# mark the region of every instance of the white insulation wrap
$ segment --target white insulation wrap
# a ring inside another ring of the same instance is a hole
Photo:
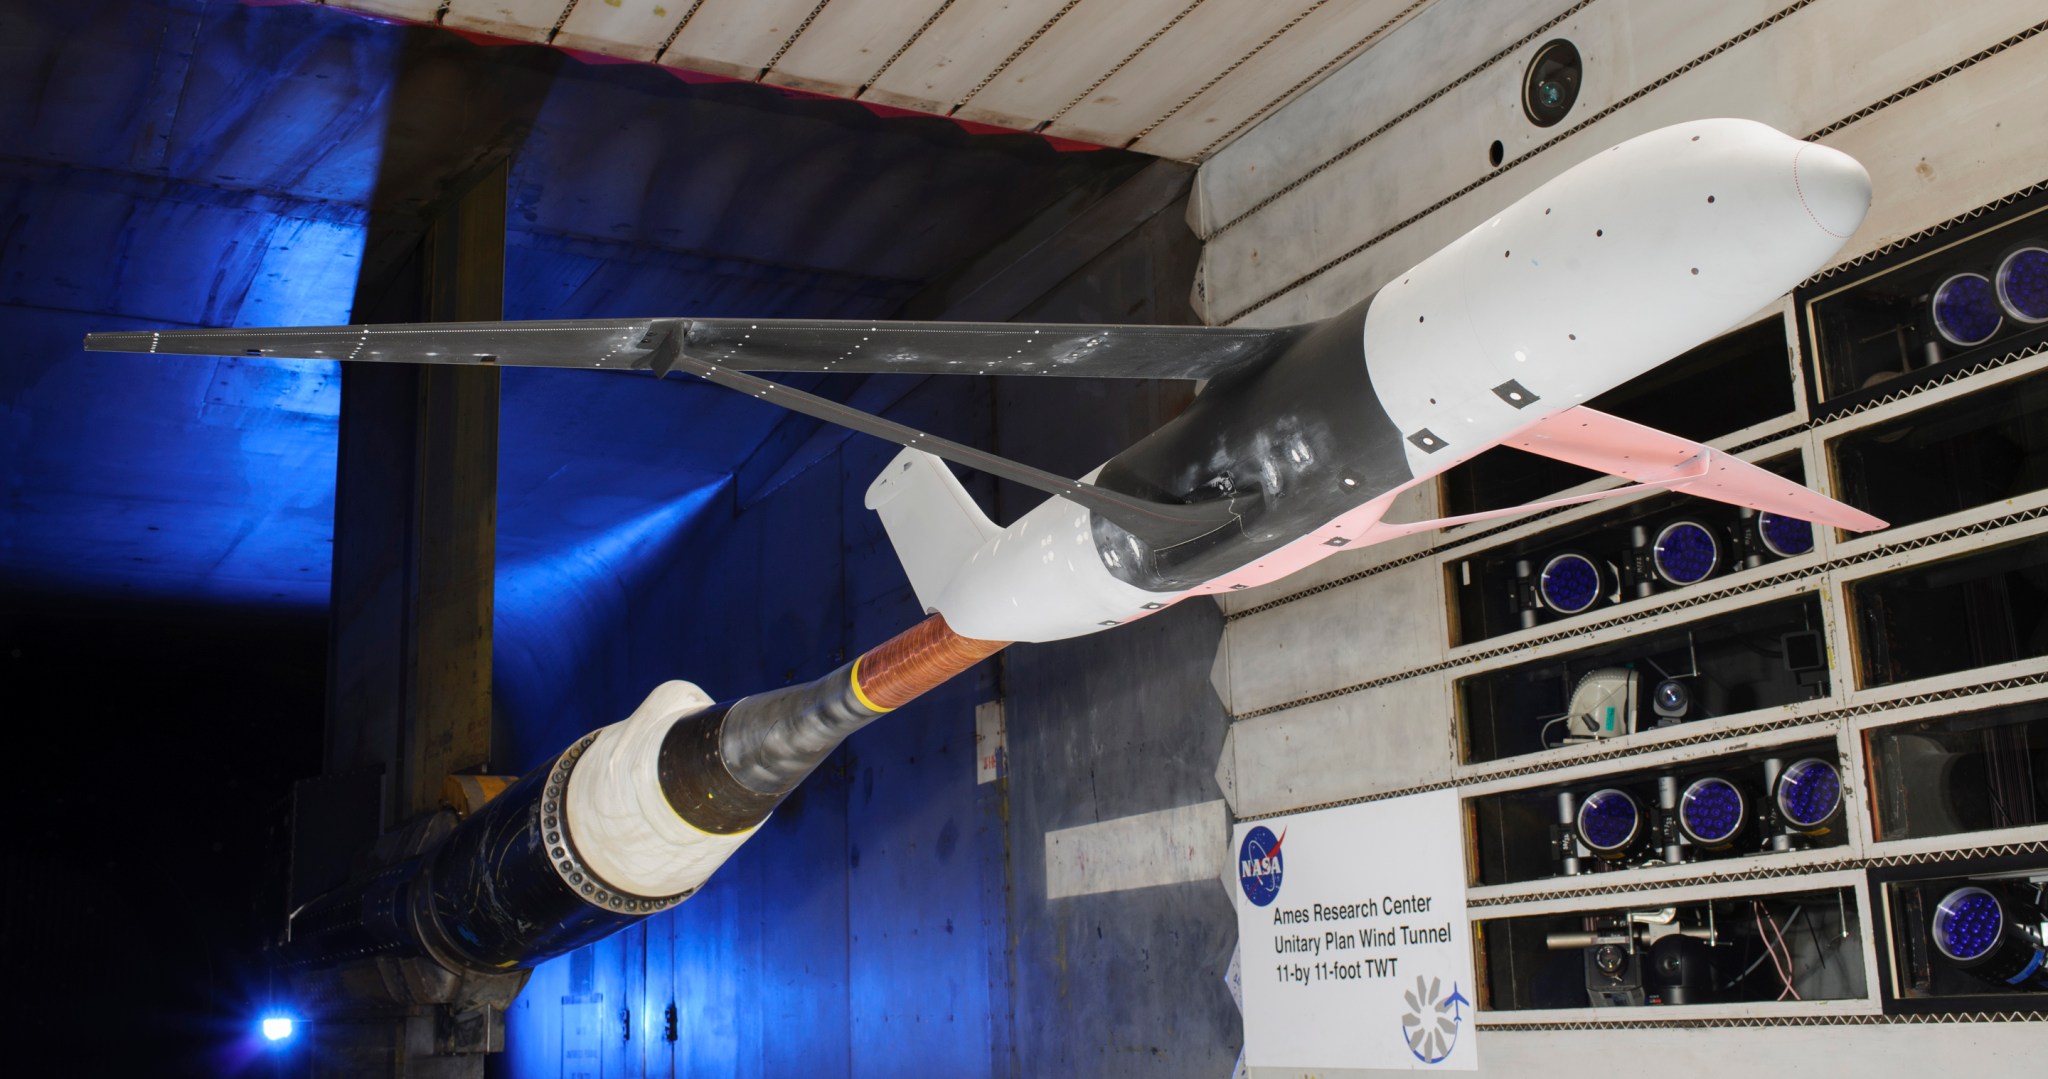
[[[695,684],[672,680],[657,687],[628,719],[603,729],[570,775],[564,808],[568,833],[586,864],[613,888],[646,897],[667,897],[695,889],[753,834],[755,827],[732,835],[707,834],[683,820],[671,807],[661,789],[658,774],[660,748],[665,735],[676,721],[714,703]]]

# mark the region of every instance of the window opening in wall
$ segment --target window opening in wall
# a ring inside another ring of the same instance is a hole
[[[1483,1009],[1494,1011],[1596,1007],[1646,1007],[1745,1002],[1792,1002],[1862,998],[1868,993],[1861,953],[1862,931],[1853,892],[1843,887],[1797,892],[1478,921]]]
[[[1950,835],[2030,826],[2048,822],[2048,701],[2034,701],[1999,709],[1940,717],[1873,729],[1864,736],[1871,770],[1877,839],[1890,840]]]
[[[2048,655],[2048,535],[1909,567],[1852,583],[1848,589],[1856,646],[1859,684],[1866,687],[1892,684]]]
[[[1586,402],[1589,407],[1697,441],[1706,441],[1792,413],[1796,404],[1783,320],[1774,316],[1715,339]],[[1495,447],[1445,473],[1440,485],[1446,515],[1466,514],[1516,505],[1597,479],[1602,474],[1508,447]]]
[[[1893,254],[1805,303],[1806,321],[1818,372],[1818,396],[1833,412],[1943,375],[1988,358],[2039,347],[2048,340],[2048,220],[2039,194],[1984,215],[1975,228],[1960,238],[1945,232],[1941,246],[1924,245]]]
[[[1808,522],[1682,495],[1665,493],[1476,554],[1448,566],[1452,644],[1462,644],[1586,614],[1620,602],[1700,585],[1711,578],[1811,552],[1815,542]],[[1762,468],[1802,482],[1802,459],[1794,452],[1761,463]]]
[[[1478,796],[1468,800],[1474,832],[1474,884],[1491,885],[1773,854],[1843,845],[1847,840],[1841,772],[1835,742],[1824,739],[1647,768],[1581,781]]]
[[[1895,527],[2013,498],[2048,487],[2048,372],[1967,395],[1883,421],[1829,442],[1838,497],[1883,519]]]
[[[1981,859],[1972,869],[1916,867],[1871,871],[1890,931],[1878,935],[1888,1011],[1921,1013],[1966,1010],[2034,1010],[2048,999],[2048,888],[2048,865],[2038,857]]]
[[[1456,684],[1465,762],[1478,763],[1556,748],[1567,733],[1600,726],[1603,738],[1815,699],[1829,693],[1829,672],[1818,633],[1822,625],[1818,597],[1807,593],[1679,626],[1646,631],[1561,656],[1524,663],[1459,679]],[[1599,708],[1592,722],[1557,722],[1571,714],[1576,696],[1582,709]],[[1681,682],[1684,701],[1666,700],[1659,689],[1665,681]],[[1609,705],[1617,709],[1611,733],[1605,730]]]

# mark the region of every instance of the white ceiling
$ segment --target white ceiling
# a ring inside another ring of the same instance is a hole
[[[1203,159],[1424,8],[1433,0],[328,0],[333,6],[835,96],[1191,161]]]

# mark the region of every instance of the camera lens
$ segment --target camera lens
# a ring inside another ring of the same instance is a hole
[[[1556,38],[1539,48],[1525,72],[1522,97],[1525,116],[1538,127],[1552,126],[1563,119],[1576,101],[1582,77],[1581,57],[1573,42]]]
[[[1660,716],[1683,717],[1689,709],[1691,695],[1685,684],[1677,680],[1666,680],[1659,683],[1653,691],[1653,711]]]

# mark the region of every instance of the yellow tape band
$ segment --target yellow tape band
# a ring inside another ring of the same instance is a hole
[[[858,702],[867,710],[877,713],[885,713],[892,710],[878,705],[868,698],[861,689],[859,677],[859,666],[864,656],[856,659],[850,672],[850,687]]]

